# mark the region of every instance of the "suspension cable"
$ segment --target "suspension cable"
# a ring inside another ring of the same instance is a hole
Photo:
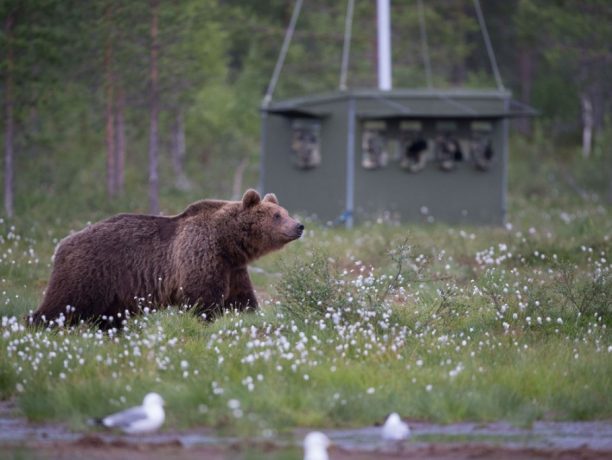
[[[479,24],[483,37],[484,42],[493,72],[497,87],[499,90],[503,90],[504,86],[501,78],[496,59],[494,51],[492,46],[479,0],[473,0],[474,5]]]
[[[347,90],[347,83],[351,40],[352,32],[352,28],[354,5],[354,0],[348,0],[345,21],[344,40],[343,45],[341,69],[339,88],[341,90]]]
[[[303,0],[296,0],[291,19],[285,34],[284,40],[269,84],[265,95],[262,102],[262,107],[266,109],[270,103],[282,69],[295,28],[300,12],[302,6]]]

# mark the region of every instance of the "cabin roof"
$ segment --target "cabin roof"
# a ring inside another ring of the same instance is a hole
[[[316,118],[320,119],[330,115],[330,105],[346,102],[351,99],[370,102],[363,108],[357,107],[357,117],[363,119],[424,118],[505,118],[537,115],[537,111],[531,107],[511,99],[511,92],[503,90],[465,89],[398,89],[387,91],[372,89],[355,89],[353,90],[328,92],[281,100],[272,102],[262,110],[269,113],[283,115],[289,117]]]

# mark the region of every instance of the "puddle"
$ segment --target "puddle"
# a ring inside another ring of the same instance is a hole
[[[584,448],[604,451],[612,453],[612,422],[535,422],[531,428],[521,428],[505,422],[498,422],[485,424],[477,423],[458,423],[446,425],[418,422],[410,423],[411,431],[410,444],[415,445],[458,443],[471,443],[488,444],[512,448],[527,448],[565,450]],[[349,430],[327,430],[326,432],[335,445],[346,449],[365,450],[383,450],[388,446],[380,440],[380,428],[374,427]]]
[[[612,422],[536,422],[529,428],[517,427],[505,422],[483,424],[473,423],[459,423],[446,425],[418,422],[410,422],[412,437],[401,445],[385,443],[380,439],[380,427],[324,430],[334,444],[331,458],[418,458],[419,452],[428,458],[442,459],[451,458],[551,458],[612,458]],[[61,458],[66,450],[78,456],[76,451],[85,450],[90,458],[107,458],[112,449],[123,449],[122,454],[135,459],[142,453],[146,459],[163,458],[169,454],[179,459],[196,458],[255,460],[264,459],[280,460],[301,457],[301,442],[307,430],[296,430],[293,437],[274,439],[246,439],[218,436],[213,430],[203,429],[133,436],[98,431],[85,433],[73,432],[60,425],[38,424],[28,423],[24,418],[14,417],[14,413],[4,402],[0,408],[0,451],[21,449],[37,455],[20,455],[20,458]],[[57,457],[53,456],[54,449],[63,451]],[[482,451],[473,452],[477,445]]]

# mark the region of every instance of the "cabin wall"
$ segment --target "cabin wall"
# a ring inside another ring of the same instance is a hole
[[[443,115],[449,106],[449,102],[434,98],[395,98],[391,101],[373,97],[356,98],[356,124],[354,162],[354,216],[357,223],[382,217],[397,220],[499,225],[504,222],[507,150],[504,127],[507,121],[497,118],[473,118],[466,113],[457,118],[457,107],[453,117]],[[296,167],[291,151],[292,118],[281,115],[268,114],[264,128],[267,138],[267,148],[263,165],[265,169],[264,192],[276,192],[282,205],[291,211],[313,216],[322,222],[338,222],[345,210],[346,197],[347,119],[347,99],[300,105],[303,109],[322,114],[320,136],[321,164],[311,169],[301,169]],[[400,141],[402,134],[400,127],[402,121],[417,121],[421,123],[423,136],[431,142],[440,134],[440,126],[454,125],[453,135],[466,145],[471,135],[471,122],[482,121],[489,124],[494,155],[487,171],[478,170],[470,159],[458,162],[453,170],[444,172],[434,158],[419,172],[409,172],[400,166],[403,151]],[[364,123],[384,121],[386,129],[388,163],[379,169],[365,169],[362,163],[362,139]],[[471,98],[467,111],[494,113],[503,110],[504,100]],[[420,113],[437,110],[438,116],[412,117],[407,113],[397,115],[397,111]],[[395,104],[396,116],[389,117],[390,106]]]

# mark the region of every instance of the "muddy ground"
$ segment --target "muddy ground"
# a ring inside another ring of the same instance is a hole
[[[612,421],[596,422],[536,422],[530,427],[517,427],[505,422],[484,424],[464,423],[444,425],[410,421],[412,437],[401,445],[386,444],[381,441],[379,427],[339,430],[323,430],[331,439],[334,444],[329,451],[331,460],[402,459],[429,459],[433,460],[514,459],[524,460],[547,459],[587,460],[612,459]],[[215,432],[207,428],[176,432],[167,430],[153,435],[133,436],[99,431],[75,432],[62,425],[50,424],[34,424],[17,415],[15,408],[8,403],[0,403],[0,459],[75,459],[80,458],[98,460],[118,459],[141,460],[175,459],[180,460],[202,459],[213,460],[285,460],[302,458],[301,440],[308,431],[299,429],[291,436],[275,439],[241,439],[218,436]]]
[[[73,443],[48,443],[31,445],[26,448],[3,448],[0,458],[67,459],[75,459],[79,458],[97,460],[119,459],[140,460],[174,459],[179,460],[205,459],[210,460],[291,459],[299,459],[303,456],[299,449],[280,449],[274,446],[235,446],[231,447],[205,446],[186,448],[179,445],[166,445],[160,446],[113,443],[100,443],[96,440],[89,438]],[[612,458],[612,452],[597,451],[587,448],[562,450],[552,449],[511,448],[477,444],[464,443],[447,445],[433,444],[426,446],[407,446],[402,452],[391,452],[375,451],[363,452],[334,447],[329,450],[330,460],[409,459],[452,460],[496,459],[500,460],[521,459],[565,459],[569,460],[606,459]]]

